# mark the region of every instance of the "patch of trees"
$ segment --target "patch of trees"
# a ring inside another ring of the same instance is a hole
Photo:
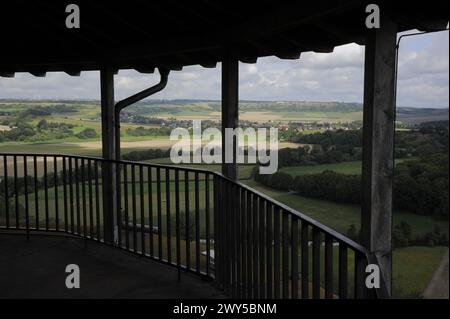
[[[303,165],[309,165],[333,163],[337,163],[347,161],[352,161],[361,160],[362,153],[360,148],[356,148],[349,146],[338,146],[326,152],[321,149],[321,148],[304,146],[305,147],[291,148],[284,148],[279,150],[278,157],[278,161],[279,167]]]
[[[170,156],[170,149],[165,150],[157,149],[148,149],[146,150],[132,151],[121,156],[124,160],[137,161],[141,161],[160,158],[165,158]]]
[[[395,134],[395,154],[396,158],[400,158],[427,155],[448,150],[449,144],[448,125],[448,121],[437,121],[435,122],[423,123],[415,129],[403,131],[397,131]],[[362,138],[362,130],[344,130],[340,129],[335,131],[328,130],[328,131],[311,134],[298,134],[290,138],[292,142],[314,145],[314,149],[320,149],[324,152],[331,154],[331,158],[338,162],[340,156],[343,156],[342,161],[351,160],[359,160],[361,156]]]
[[[137,127],[133,129],[134,128],[128,128],[127,130],[127,134],[133,136],[166,136],[170,135],[171,131],[171,128],[167,127],[150,128],[146,128],[142,126]]]
[[[0,142],[13,141],[25,141],[36,134],[34,128],[26,123],[22,122],[18,122],[16,127],[14,127],[10,130],[0,131]]]
[[[21,112],[20,117],[31,117],[35,118],[36,117],[49,116],[54,113],[73,113],[77,112],[77,109],[73,106],[62,104],[54,104],[56,105],[44,106],[37,106],[30,108],[27,109]]]
[[[0,142],[15,141],[29,141],[27,142],[39,141],[55,139],[62,139],[68,137],[73,136],[72,128],[75,126],[71,124],[61,123],[55,123],[47,122],[44,118],[35,126],[31,126],[28,122],[24,121],[17,121],[14,128],[13,126],[10,130],[0,131]]]
[[[441,153],[424,156],[418,159],[406,161],[397,165],[395,174],[394,187],[394,206],[418,214],[444,216],[448,218],[449,208],[448,161],[448,153]]]
[[[286,191],[291,190],[294,180],[292,176],[286,173],[282,172],[277,172],[273,174],[259,174],[259,168],[253,168],[253,176],[256,181],[266,186]]]
[[[81,139],[85,139],[94,138],[98,137],[98,135],[95,129],[91,128],[87,128],[82,131],[76,134],[75,136]]]
[[[34,108],[30,108],[23,111],[21,115],[23,117],[31,116],[32,117],[36,117],[47,116],[51,115],[51,111],[45,108],[41,107],[36,107]]]
[[[292,141],[296,143],[313,144],[317,144],[321,146],[324,151],[329,150],[333,146],[360,147],[362,146],[362,130],[340,130],[333,131],[327,131],[318,133],[308,134],[303,134],[293,137]]]
[[[422,234],[413,235],[411,226],[405,221],[401,221],[401,222],[395,225],[393,229],[392,236],[392,240],[394,248],[406,247],[412,245],[430,246],[431,247],[435,245],[448,245],[449,240],[447,234],[442,232],[441,231],[438,225],[434,225],[433,230],[429,232]],[[351,239],[357,242],[361,242],[361,231],[358,231],[355,224],[351,224],[346,232],[346,236]]]
[[[449,145],[448,127],[444,125],[422,123],[419,129],[397,132],[395,137],[396,149],[398,150],[402,150],[409,156],[424,156],[440,152],[447,152]]]
[[[120,114],[120,118],[121,122],[133,123],[146,124],[161,125],[164,123],[164,119],[153,117],[148,117],[140,115],[135,114],[130,112],[123,112]]]

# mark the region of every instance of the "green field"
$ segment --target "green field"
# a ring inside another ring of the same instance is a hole
[[[344,174],[348,174],[361,175],[362,163],[361,161],[351,161],[349,162],[344,162],[332,164],[305,165],[297,166],[282,167],[279,171],[284,172],[293,176],[311,174],[319,174],[326,170],[330,170],[339,173]],[[407,159],[396,159],[394,163],[398,164],[402,162]]]
[[[420,298],[449,247],[421,247],[409,247],[396,249],[393,253],[393,298]]]
[[[299,166],[295,166],[283,167],[279,171],[287,173],[293,176],[311,174],[317,174],[321,173],[326,170],[330,170],[334,171],[338,173],[347,174],[361,174],[361,161],[354,161],[350,162],[345,162],[333,164],[306,165]]]

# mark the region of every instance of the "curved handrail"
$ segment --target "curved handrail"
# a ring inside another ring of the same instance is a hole
[[[184,167],[185,166],[162,164],[143,162],[124,160],[111,160],[93,156],[72,155],[64,154],[51,154],[45,153],[41,154],[35,153],[5,153],[1,152],[0,156],[35,156],[37,155],[51,157],[63,157],[92,160],[103,162],[120,164],[139,165],[150,167],[170,169],[185,171],[196,172],[206,174],[215,175],[229,182],[239,186],[271,203],[275,206],[295,216],[309,224],[317,228],[324,233],[330,235],[336,240],[343,243],[354,250],[367,255],[368,253],[367,249],[361,245],[340,233],[312,218],[256,190],[240,182],[230,179],[222,174],[204,169]]]

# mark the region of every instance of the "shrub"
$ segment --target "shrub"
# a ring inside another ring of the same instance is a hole
[[[77,134],[76,135],[78,138],[83,139],[94,138],[98,137],[97,133],[96,133],[95,129],[91,128],[87,128]]]

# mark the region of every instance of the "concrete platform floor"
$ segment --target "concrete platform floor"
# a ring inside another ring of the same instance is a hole
[[[172,298],[224,298],[221,292],[213,286],[212,282],[203,280],[192,274],[181,273],[181,282],[177,283],[177,269],[120,250],[116,248],[89,241],[86,247],[83,239],[54,236],[31,235],[29,243],[24,235],[10,234],[4,234],[0,233],[0,298],[128,298],[149,299]],[[65,269],[68,264],[77,264],[80,268],[80,289],[68,289],[65,284],[66,276]]]

